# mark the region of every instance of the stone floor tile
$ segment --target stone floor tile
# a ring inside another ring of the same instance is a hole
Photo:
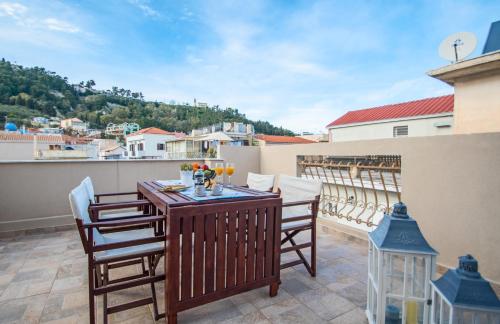
[[[229,299],[224,299],[219,301],[218,301],[187,310],[178,314],[178,323],[218,323],[232,319],[242,315],[234,303]]]
[[[316,314],[325,320],[330,320],[340,315],[357,307],[357,306],[348,300],[338,295],[327,288],[321,288],[319,289],[311,290],[296,296],[297,299],[311,309]]]
[[[283,301],[272,305],[262,309],[261,312],[273,323],[324,323],[324,320],[318,316],[310,309],[293,298],[288,299]]]
[[[270,324],[271,322],[259,311],[256,311],[248,313],[247,314],[235,317],[231,319],[220,322],[223,324],[254,324],[252,323],[259,324]]]
[[[359,307],[363,309],[366,307],[367,292],[367,287],[365,283],[357,282],[354,284],[346,287],[342,289],[337,291],[337,294],[349,300],[353,303]]]
[[[38,323],[43,310],[48,295],[37,295],[37,296],[15,299],[0,303],[0,323]]]
[[[339,316],[331,320],[329,323],[334,324],[364,324],[368,323],[364,310],[363,310],[359,308],[356,308]]]

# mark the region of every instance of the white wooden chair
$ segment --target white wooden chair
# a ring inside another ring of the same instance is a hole
[[[282,232],[286,235],[281,241],[282,246],[289,242],[291,246],[281,248],[281,253],[287,253],[293,251],[298,255],[299,259],[281,265],[281,269],[291,267],[302,263],[313,278],[316,274],[316,221],[322,185],[322,182],[283,175],[279,175],[279,189],[283,200],[282,221]],[[310,241],[305,243],[297,244],[294,238],[299,233],[310,230]],[[301,250],[306,248],[310,248],[311,252],[310,263],[306,258]]]
[[[251,189],[253,189],[263,191],[272,191],[274,187],[275,176],[273,175],[266,175],[249,172],[248,171],[247,182],[247,186]]]
[[[69,197],[71,209],[76,222],[83,246],[88,258],[89,306],[91,323],[95,323],[95,297],[103,295],[103,309],[104,323],[107,323],[107,315],[128,309],[146,305],[152,303],[155,319],[161,318],[165,314],[159,314],[154,283],[164,279],[164,274],[156,275],[155,271],[165,248],[165,235],[155,235],[153,227],[123,231],[123,226],[140,225],[145,225],[163,220],[164,216],[147,216],[136,218],[93,222],[89,213],[89,209],[98,209],[103,206],[91,206],[87,189],[83,183],[70,192]],[[147,284],[151,286],[151,297],[141,299],[119,305],[108,307],[107,300],[107,294],[117,291]],[[129,266],[135,264],[142,264],[142,273],[109,280],[109,270]],[[121,232],[101,233],[101,228],[122,228]],[[118,209],[120,205],[116,203],[113,208]],[[146,258],[148,267],[144,266]]]

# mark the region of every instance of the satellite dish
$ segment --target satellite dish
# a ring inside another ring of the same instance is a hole
[[[443,58],[453,63],[455,63],[464,59],[468,56],[475,50],[477,42],[476,36],[470,32],[459,32],[449,36],[440,43],[439,50],[439,55]]]

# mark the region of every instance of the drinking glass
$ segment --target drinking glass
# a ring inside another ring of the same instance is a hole
[[[226,163],[226,166],[225,171],[228,176],[228,185],[231,186],[231,176],[234,174],[235,170],[235,164],[233,163]]]
[[[219,180],[217,181],[222,183],[224,181],[221,181],[221,177],[224,171],[224,164],[221,162],[219,162],[215,164],[215,169],[214,169],[218,179]]]

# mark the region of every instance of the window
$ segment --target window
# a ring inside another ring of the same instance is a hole
[[[408,126],[397,126],[393,127],[393,137],[404,137],[408,136]]]
[[[129,145],[129,150],[131,151],[135,151],[134,147],[135,148],[136,147],[132,144]]]
[[[157,146],[157,150],[160,151],[164,151],[165,149],[165,144],[161,143],[158,143]]]
[[[137,143],[138,151],[143,151],[144,150],[143,145],[143,143],[139,143],[138,145]]]

